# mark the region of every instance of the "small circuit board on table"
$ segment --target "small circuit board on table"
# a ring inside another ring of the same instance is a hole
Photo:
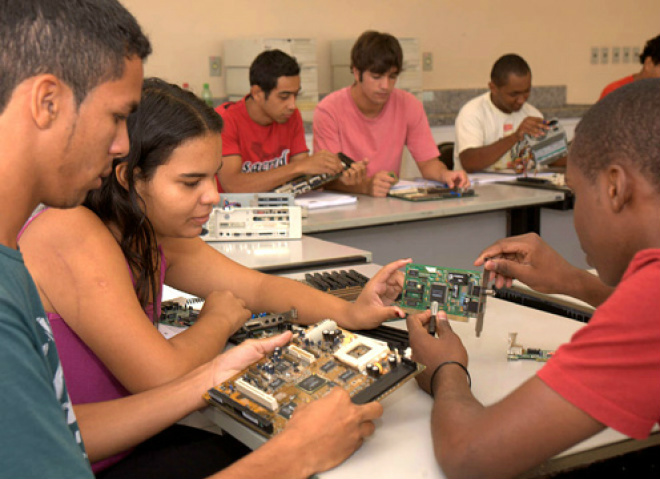
[[[525,360],[532,360],[540,362],[547,362],[554,354],[556,350],[547,350],[536,348],[528,348],[516,343],[517,333],[513,332],[514,333],[509,333],[507,355],[507,359],[510,361]]]
[[[236,344],[246,339],[270,336],[291,328],[297,317],[297,309],[292,309],[286,312],[278,313],[261,312],[253,314],[233,336],[229,340]],[[164,301],[161,306],[161,314],[159,322],[164,325],[185,328],[193,325],[198,318],[200,310],[204,300],[197,298],[190,299],[176,298],[172,300]],[[268,331],[268,334],[262,335],[262,331]]]
[[[278,348],[271,354],[206,393],[205,399],[213,406],[266,438],[272,437],[283,430],[297,406],[323,397],[336,387],[341,387],[349,393],[354,403],[361,404],[383,398],[422,371],[424,367],[388,347],[385,343],[341,329],[333,320],[325,320],[305,329],[295,329],[291,343],[283,348]]]
[[[175,298],[161,303],[161,314],[159,320],[161,324],[183,328],[191,326],[197,320],[203,300],[199,298],[188,299],[184,298]]]
[[[439,310],[445,311],[449,319],[466,322],[471,317],[477,318],[477,336],[479,336],[483,325],[483,316],[485,312],[486,300],[488,290],[486,276],[478,271],[447,268],[435,266],[416,264],[407,264],[406,269],[404,283],[400,306],[409,313],[413,313],[430,309],[433,302],[438,303]]]

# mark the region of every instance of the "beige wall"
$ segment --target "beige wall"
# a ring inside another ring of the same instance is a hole
[[[642,47],[646,40],[660,33],[660,0],[556,0],[552,2],[528,0],[156,0],[121,0],[133,13],[150,36],[154,46],[154,53],[147,63],[146,74],[163,77],[175,83],[189,82],[199,93],[202,83],[209,82],[215,97],[224,96],[224,77],[209,77],[208,56],[222,54],[223,39],[255,35],[316,38],[319,69],[319,89],[322,94],[331,90],[329,41],[333,39],[355,37],[368,28],[386,31],[398,36],[415,36],[420,38],[422,51],[433,52],[434,71],[424,73],[424,89],[485,87],[492,62],[502,53],[517,52],[531,64],[535,85],[567,85],[569,103],[594,103],[603,85],[640,69],[639,63],[612,65],[590,65],[591,46],[619,46]]]

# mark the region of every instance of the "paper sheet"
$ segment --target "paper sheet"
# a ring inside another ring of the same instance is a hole
[[[353,204],[357,202],[357,197],[350,195],[338,193],[334,193],[323,191],[310,191],[295,198],[294,204],[310,210],[324,208],[341,206]]]

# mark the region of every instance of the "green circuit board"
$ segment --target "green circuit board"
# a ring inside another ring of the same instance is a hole
[[[482,281],[482,273],[478,271],[446,268],[435,266],[416,264],[407,264],[404,283],[400,306],[411,313],[430,309],[433,301],[437,302],[440,310],[445,311],[449,319],[461,321],[466,321],[471,317],[477,317],[485,309],[485,286]]]

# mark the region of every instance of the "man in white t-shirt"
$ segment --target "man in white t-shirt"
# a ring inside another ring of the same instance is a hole
[[[541,136],[548,128],[544,122],[543,116],[535,107],[526,103],[531,91],[531,71],[526,61],[520,56],[513,54],[507,54],[498,59],[492,67],[489,91],[471,100],[462,107],[456,119],[455,168],[471,172],[489,169],[496,170],[512,167],[511,151],[526,135]]]

